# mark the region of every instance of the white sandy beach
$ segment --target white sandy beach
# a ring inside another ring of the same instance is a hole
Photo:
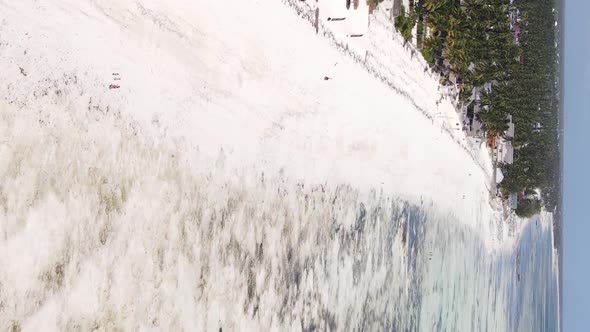
[[[380,192],[452,217],[478,231],[491,253],[513,245],[506,229],[498,236],[501,213],[489,196],[491,165],[488,155],[466,141],[456,111],[448,98],[437,106],[440,96],[437,78],[424,70],[425,64],[418,53],[412,57],[388,20],[389,14],[379,10],[369,18],[365,2],[343,22],[328,22],[326,18],[346,14],[331,1],[211,1],[122,1],[0,1],[0,193],[0,254],[0,281],[0,300],[13,302],[0,315],[0,329],[17,319],[24,328],[32,330],[45,326],[65,326],[56,313],[67,309],[82,317],[108,301],[127,315],[104,312],[134,327],[128,317],[163,317],[183,306],[198,308],[201,302],[177,285],[196,287],[191,277],[204,269],[189,258],[207,254],[207,248],[196,242],[184,247],[174,244],[185,232],[202,234],[206,229],[185,225],[200,194],[209,205],[228,197],[225,189],[237,184],[246,195],[262,178],[275,179],[277,188],[289,188],[298,183],[308,186],[349,186],[367,201]],[[265,229],[269,234],[265,241],[279,243],[282,229],[263,224],[265,218],[247,225],[232,220],[232,231],[215,239],[230,242],[244,235],[244,250],[254,255]],[[149,298],[137,300],[143,307],[129,308],[128,296],[141,296],[141,289],[123,290],[135,281],[166,287],[158,290],[169,295],[156,308],[148,306]],[[163,327],[201,326],[211,330],[218,318],[183,311],[172,321],[161,322]],[[229,301],[243,296],[223,289],[236,280],[235,270],[212,264],[210,268],[222,277],[215,289]],[[244,317],[245,328],[292,328],[266,316],[258,325]],[[153,255],[170,262],[168,273],[145,275],[142,269],[157,271],[157,264],[145,265]],[[320,11],[320,34],[296,13],[314,12],[316,4]],[[65,273],[68,277],[53,291],[44,290],[39,274],[54,280]],[[226,309],[221,302],[209,302],[210,310],[222,316],[243,315]],[[260,189],[264,199],[272,202],[273,193]],[[362,30],[362,39],[345,36]],[[100,272],[111,266],[119,267],[109,274]],[[345,218],[343,228],[354,224]],[[110,84],[120,85],[120,89],[109,89]]]

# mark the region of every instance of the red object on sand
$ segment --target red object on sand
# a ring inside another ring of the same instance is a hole
[[[111,84],[109,85],[109,89],[117,89],[121,87],[119,85]]]

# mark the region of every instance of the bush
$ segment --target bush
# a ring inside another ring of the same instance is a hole
[[[367,0],[367,4],[370,5],[371,5],[371,4],[376,6],[380,3],[384,1],[382,0]]]
[[[536,199],[526,199],[519,203],[516,210],[516,215],[522,218],[529,218],[538,213],[541,211],[541,207],[542,205],[540,200],[535,198]]]
[[[404,40],[408,41],[411,39],[412,35],[412,29],[415,23],[416,18],[415,15],[408,17],[404,15],[399,16],[395,18],[395,23],[394,25],[397,30],[401,33]],[[402,5],[402,14],[404,11],[404,9]],[[374,0],[369,0],[372,1]]]
[[[431,66],[433,66],[435,62],[433,53],[431,49],[429,48],[423,48],[422,47],[421,52],[426,62]]]

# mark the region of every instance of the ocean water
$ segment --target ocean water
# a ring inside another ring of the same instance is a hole
[[[557,308],[557,280],[552,265],[552,242],[549,215],[543,215],[529,220],[514,248],[490,251],[484,247],[479,236],[470,228],[460,226],[451,220],[441,220],[425,230],[425,246],[422,252],[432,257],[425,261],[420,274],[423,279],[421,286],[422,290],[421,331],[558,331]]]
[[[81,126],[75,118],[39,126],[23,111],[17,115],[3,110],[0,142],[15,142],[0,147],[3,221],[0,227],[2,237],[0,261],[0,329],[35,330],[127,330],[131,329],[198,330],[302,330],[437,331],[550,331],[556,328],[556,281],[552,271],[550,223],[540,217],[531,221],[514,250],[489,250],[477,230],[458,222],[451,213],[442,213],[431,200],[412,205],[379,188],[361,191],[345,183],[312,183],[292,178],[283,171],[233,163],[223,151],[212,161],[186,142],[154,139],[115,117],[96,126]],[[106,130],[116,139],[100,140]]]
[[[553,239],[551,235],[552,229],[548,225],[551,221],[547,215],[534,217],[529,223],[522,234],[517,252],[509,258],[517,263],[517,271],[521,276],[521,282],[514,287],[515,292],[510,302],[511,312],[511,326],[518,331],[559,331],[558,308],[558,287],[557,271],[554,267]]]

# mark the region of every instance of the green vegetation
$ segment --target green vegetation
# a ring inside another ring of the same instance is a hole
[[[412,29],[415,24],[416,20],[416,14],[411,14],[413,15],[407,16],[401,15],[395,19],[395,23],[394,24],[396,28],[401,34],[405,41],[410,41],[412,34]],[[405,9],[402,5],[401,12],[405,12]]]
[[[541,201],[538,199],[526,199],[521,202],[518,205],[516,212],[517,215],[524,218],[529,218],[531,217],[540,211],[541,207]]]
[[[422,47],[421,52],[425,60],[430,66],[434,65],[435,58],[434,57],[433,53],[431,52],[425,51]]]
[[[382,2],[384,1],[382,0],[367,0],[367,4],[370,5],[374,5],[376,6]]]
[[[453,75],[462,79],[463,89],[460,94],[460,100],[473,117],[473,104],[478,103],[480,111],[474,116],[482,122],[488,137],[504,135],[510,114],[515,124],[514,150],[514,164],[501,166],[505,177],[499,188],[503,193],[518,192],[531,192],[535,189],[541,189],[541,199],[524,199],[516,213],[523,217],[540,210],[542,204],[549,210],[554,210],[559,198],[559,149],[557,136],[558,124],[557,73],[553,0],[518,0],[511,6],[508,0],[422,0],[417,2],[410,16],[396,18],[395,26],[407,41],[411,36],[411,28],[418,23],[423,23],[424,28],[417,33],[418,46],[427,62],[444,76]],[[474,87],[481,91],[481,99],[475,102],[470,99]],[[486,82],[493,84],[490,92],[481,89]]]
[[[552,10],[553,2],[548,0],[538,1],[519,1],[519,6],[526,16],[525,26],[521,27],[521,47],[524,60],[524,64],[517,66],[508,82],[508,104],[514,119],[517,133],[514,140],[515,156],[514,163],[503,168],[506,176],[504,186],[516,192],[534,188],[540,188],[542,192],[541,198],[547,209],[552,210],[557,206],[559,199],[559,181],[560,167],[558,137],[558,119],[559,105],[556,82],[557,77],[554,20]],[[541,124],[541,129],[533,130],[536,123]]]

